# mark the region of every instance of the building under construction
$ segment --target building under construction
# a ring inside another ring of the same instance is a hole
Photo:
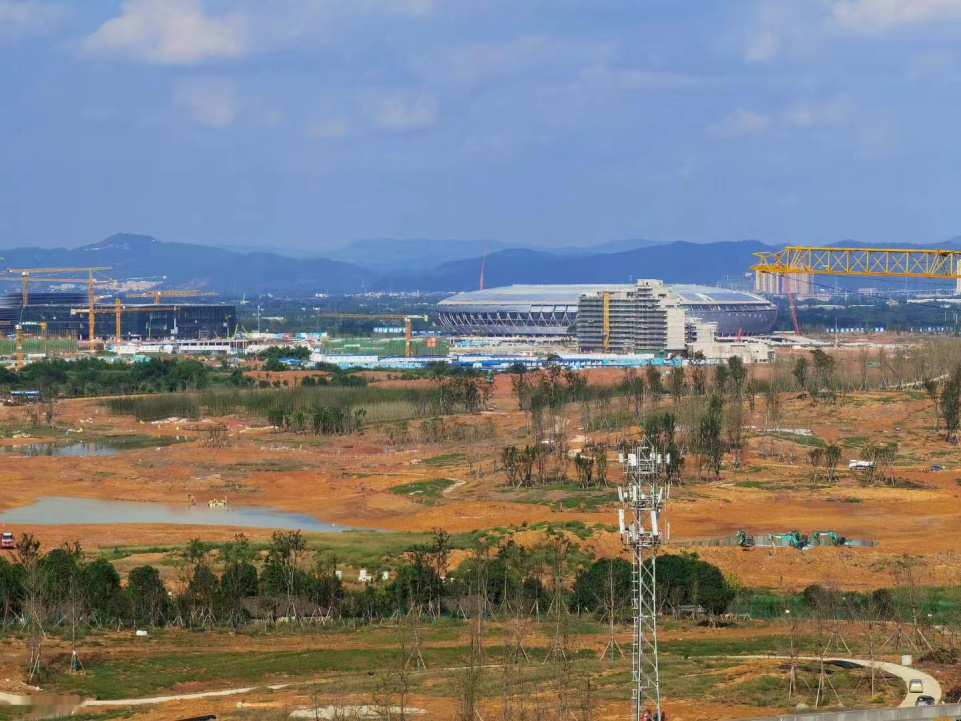
[[[688,341],[693,339],[693,329],[689,329],[685,310],[678,295],[662,282],[655,280],[642,280],[624,289],[599,290],[582,295],[579,300],[577,315],[577,342],[580,350],[620,353],[659,352],[684,352]]]
[[[121,337],[149,339],[175,338],[192,339],[220,338],[232,336],[236,329],[236,313],[234,305],[220,304],[176,303],[124,303],[119,308]],[[46,324],[47,332],[53,336],[71,336],[89,340],[88,294],[80,292],[32,292],[24,305],[22,293],[10,293],[0,296],[0,332],[10,333],[19,324]],[[96,306],[95,336],[102,338],[115,337],[117,327],[117,306],[109,303]]]

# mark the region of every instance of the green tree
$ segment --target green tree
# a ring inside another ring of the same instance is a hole
[[[743,397],[747,376],[747,369],[739,356],[731,356],[728,360],[728,374],[732,395],[739,400]]]
[[[84,594],[88,608],[95,618],[104,621],[121,618],[126,610],[124,605],[119,573],[113,565],[105,559],[99,558],[84,565],[82,572],[82,579]]]
[[[837,475],[837,468],[842,456],[842,450],[840,446],[836,444],[829,444],[824,450],[824,463],[828,477],[828,481],[832,483],[836,481]]]
[[[710,397],[705,411],[698,424],[696,443],[697,453],[706,461],[715,478],[719,477],[723,460],[724,446],[722,435],[723,427],[723,399],[716,391]]]
[[[961,421],[961,366],[959,364],[944,383],[942,388],[940,400],[941,415],[944,420],[947,441],[957,443],[958,428]]]
[[[618,559],[599,559],[582,569],[576,576],[570,600],[571,610],[592,612],[605,611],[609,602],[610,575],[613,571],[615,596],[620,599],[629,599],[632,591],[632,569],[630,561]]]
[[[157,569],[148,565],[143,565],[131,570],[128,577],[127,592],[133,621],[139,625],[156,626],[161,624],[165,619],[168,606],[168,596],[166,588]]]
[[[735,592],[717,567],[698,558],[696,554],[676,555],[669,554],[657,557],[656,565],[658,582],[658,607],[670,606],[675,609],[686,604],[699,605],[712,615],[723,614],[734,597]]]
[[[648,365],[645,370],[645,377],[649,393],[655,399],[664,393],[664,389],[660,371],[654,365]]]
[[[807,387],[808,365],[807,359],[802,356],[797,358],[793,367],[792,374],[799,389],[804,391]]]
[[[686,381],[684,368],[680,366],[672,366],[669,376],[669,387],[673,402],[675,406],[679,403],[681,397],[686,391]]]

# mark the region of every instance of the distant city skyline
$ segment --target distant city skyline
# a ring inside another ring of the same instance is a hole
[[[704,242],[750,239],[771,243],[935,243],[961,234],[961,208],[956,200],[961,153],[956,137],[961,115],[961,0],[705,0],[694,5],[667,0],[217,0],[0,0],[0,246],[77,247],[119,232],[142,233],[169,241],[317,256],[364,238],[490,239],[514,247],[588,246],[624,239]]]

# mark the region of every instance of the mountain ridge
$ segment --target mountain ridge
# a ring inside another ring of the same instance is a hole
[[[230,295],[272,293],[293,295],[334,294],[370,291],[455,292],[479,288],[482,268],[486,287],[515,284],[629,282],[641,278],[659,278],[669,282],[713,284],[746,278],[755,252],[777,250],[757,239],[701,243],[627,239],[599,245],[607,251],[565,247],[553,248],[509,247],[503,242],[498,250],[445,260],[437,248],[447,241],[404,240],[387,266],[406,259],[406,267],[387,267],[324,257],[294,257],[266,250],[243,251],[216,246],[161,240],[146,234],[116,233],[101,240],[74,248],[15,247],[1,253],[5,267],[108,266],[112,269],[101,275],[121,279],[154,278],[171,288],[194,288]],[[371,251],[393,241],[382,239],[354,245],[354,252]],[[833,246],[895,248],[896,244],[870,244],[843,239]],[[961,235],[936,245],[945,250],[961,250]],[[475,247],[482,241],[456,241],[455,256]],[[425,244],[416,255],[411,251],[419,243]],[[921,249],[935,244],[910,246]]]

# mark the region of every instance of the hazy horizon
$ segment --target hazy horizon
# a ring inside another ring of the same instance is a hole
[[[626,238],[704,242],[756,238],[768,243],[932,243],[957,235],[961,214],[954,197],[961,150],[952,142],[961,110],[954,102],[961,63],[961,0],[709,0],[691,8],[669,0],[531,0],[527,3],[426,0],[115,0],[85,4],[42,0],[0,0],[0,65],[5,111],[0,116],[0,247],[77,247],[121,231],[153,235],[161,240],[322,256],[354,240],[369,238],[489,239],[517,247],[591,246]]]

